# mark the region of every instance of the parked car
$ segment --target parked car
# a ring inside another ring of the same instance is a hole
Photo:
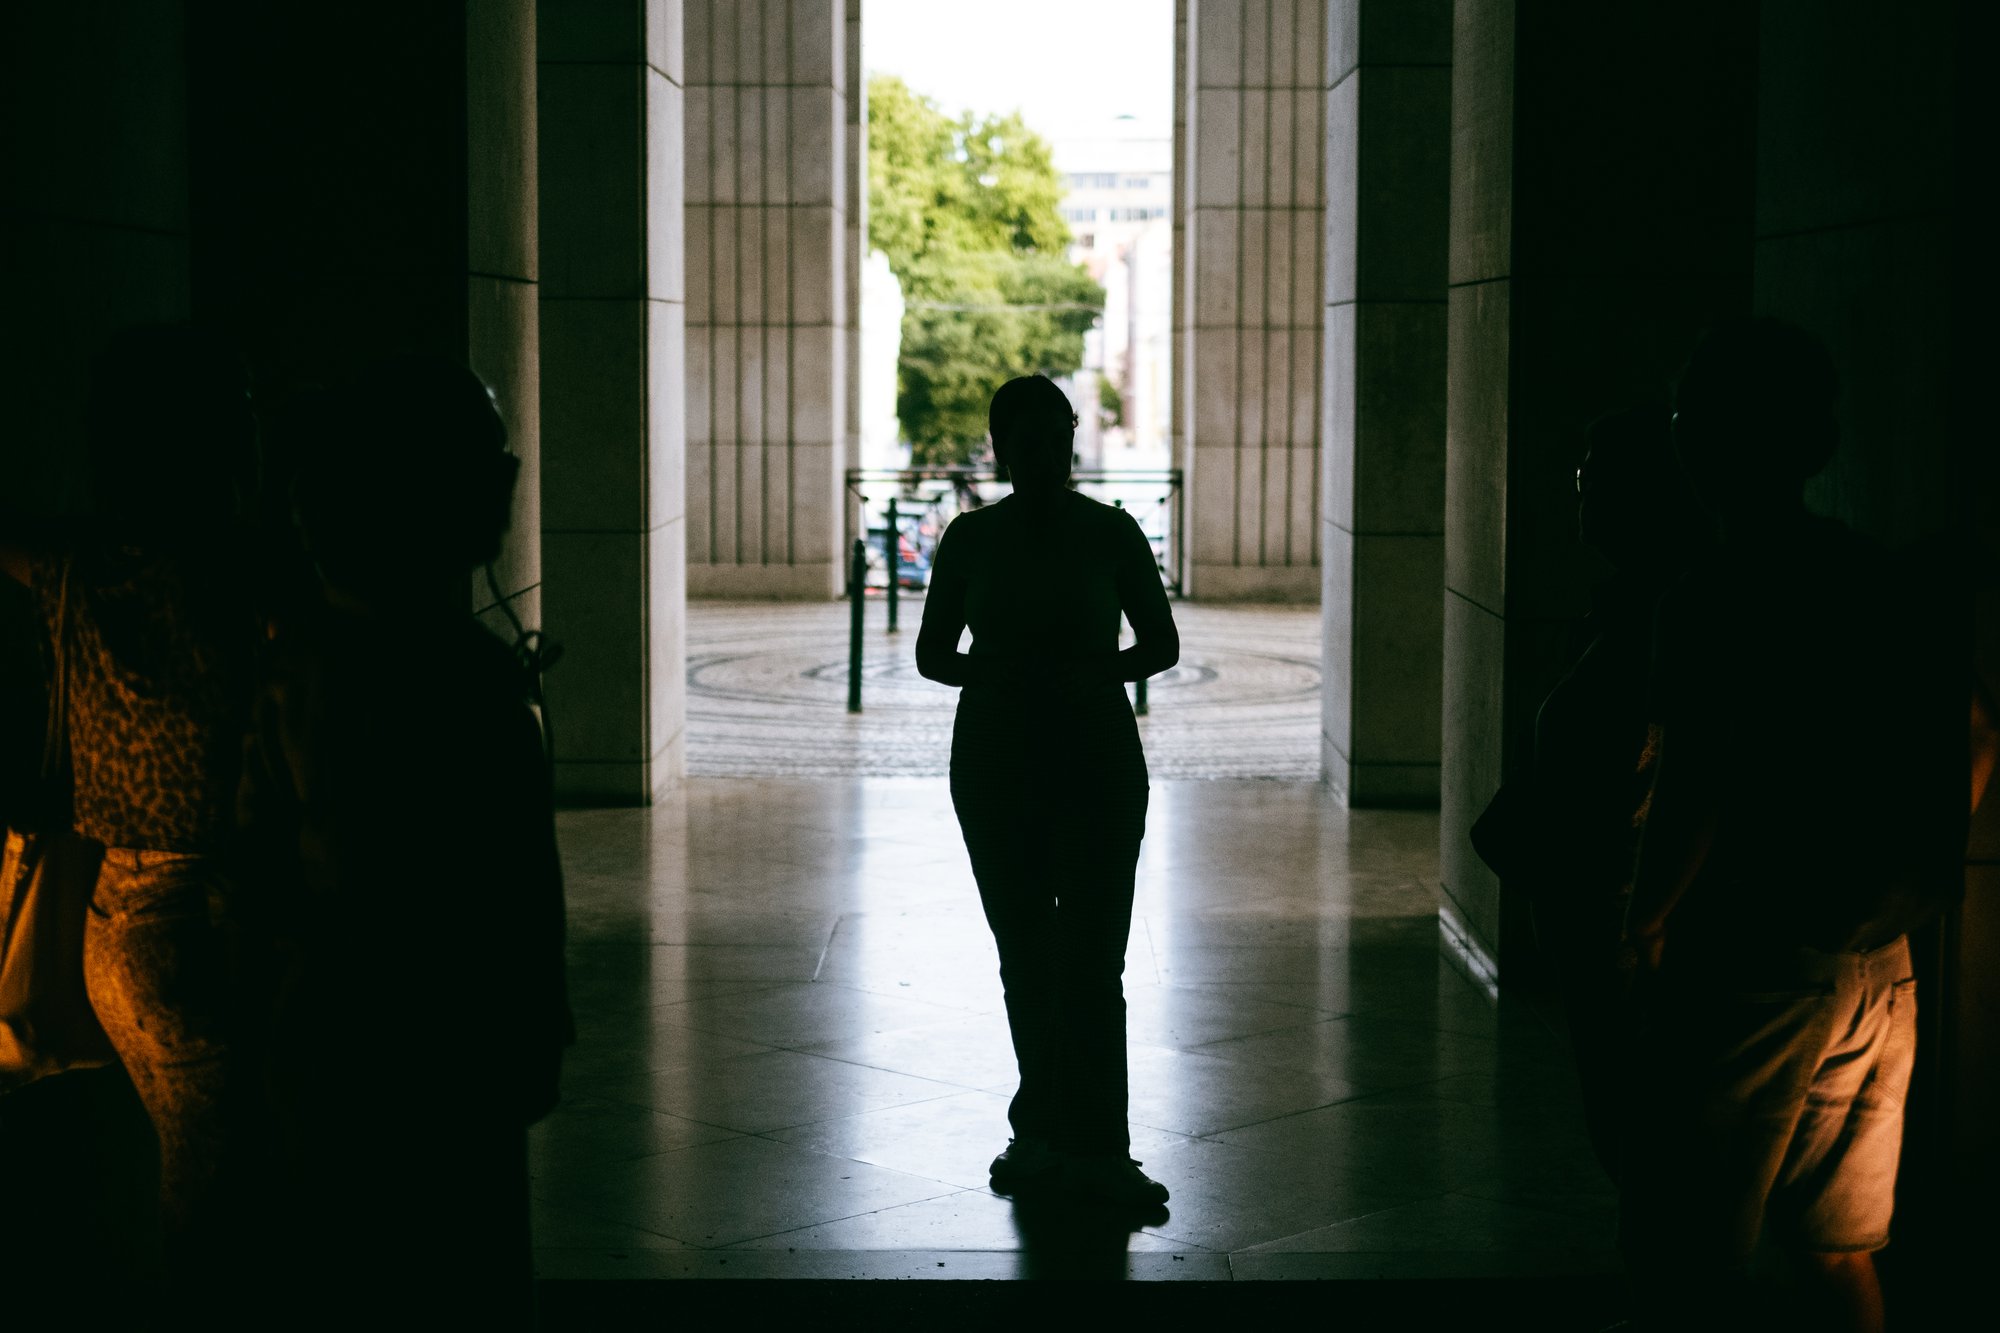
[[[908,534],[899,536],[898,545],[897,579],[899,588],[920,591],[927,588],[930,570],[930,558]],[[887,530],[883,528],[870,529],[867,545],[868,587],[887,587],[885,550]]]

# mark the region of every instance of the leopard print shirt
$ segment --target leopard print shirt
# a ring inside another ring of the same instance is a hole
[[[254,626],[230,572],[216,559],[111,547],[79,551],[70,558],[66,613],[63,608],[64,557],[42,557],[35,562],[32,581],[52,646],[65,627],[62,659],[67,678],[67,716],[77,831],[106,845],[178,852],[217,852],[232,828],[256,644]]]

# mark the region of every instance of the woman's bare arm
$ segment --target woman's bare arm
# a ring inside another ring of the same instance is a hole
[[[917,670],[925,678],[955,687],[1017,684],[1021,675],[1018,665],[1006,659],[962,653],[957,648],[966,625],[965,603],[968,572],[962,567],[966,558],[963,530],[956,521],[941,534],[933,562],[916,649]]]
[[[1133,628],[1135,643],[1117,655],[1117,681],[1134,682],[1168,670],[1178,663],[1180,643],[1171,608],[1150,543],[1135,519],[1121,512],[1118,526],[1117,585],[1121,610]]]

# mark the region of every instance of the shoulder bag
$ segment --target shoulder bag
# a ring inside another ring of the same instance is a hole
[[[102,857],[102,848],[72,829],[72,783],[67,721],[70,566],[65,560],[59,588],[53,638],[53,662],[41,777],[44,811],[39,829],[9,829],[0,859],[0,1094],[65,1070],[106,1065],[116,1059],[87,996],[83,957],[87,914]]]

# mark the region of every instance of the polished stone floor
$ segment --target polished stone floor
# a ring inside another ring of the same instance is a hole
[[[993,953],[941,779],[698,779],[656,809],[576,812],[561,816],[571,904],[571,978],[581,1037],[567,1066],[565,1103],[532,1136],[539,1271],[546,1277],[1006,1277],[1090,1272],[1139,1278],[1496,1277],[1606,1273],[1612,1269],[1610,1196],[1587,1153],[1559,1035],[1537,1010],[1493,997],[1448,966],[1437,947],[1435,815],[1344,811],[1313,782],[1155,780],[1127,970],[1134,1154],[1174,1192],[1167,1219],[1137,1231],[1077,1209],[1020,1207],[986,1189],[986,1163],[1004,1143],[1013,1071]]]
[[[696,776],[943,776],[957,691],[922,679],[915,670],[914,645],[924,606],[921,595],[905,595],[894,635],[878,590],[865,605],[863,712],[848,714],[849,604],[691,601],[688,606],[687,749],[689,771]],[[1149,683],[1149,713],[1140,723],[1155,779],[1244,777],[1316,779],[1320,769],[1320,619],[1317,607],[1175,604],[1182,641],[1181,663]]]

